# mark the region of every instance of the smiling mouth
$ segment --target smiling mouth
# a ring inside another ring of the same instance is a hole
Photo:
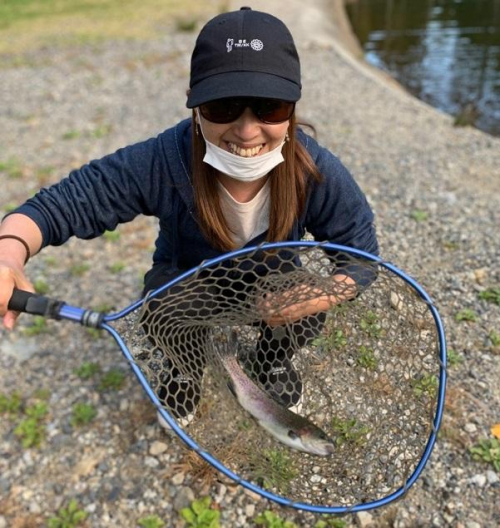
[[[259,145],[251,148],[242,148],[233,143],[227,142],[228,146],[231,153],[238,155],[242,157],[253,157],[258,155],[264,146],[264,144]]]

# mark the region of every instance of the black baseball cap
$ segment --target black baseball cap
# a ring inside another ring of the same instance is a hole
[[[197,39],[191,61],[190,90],[186,104],[188,108],[193,108],[209,101],[229,97],[256,97],[277,99],[294,102],[301,98],[300,62],[292,36],[282,21],[267,13],[255,11],[248,7],[243,7],[238,11],[230,12],[216,16],[203,27]]]

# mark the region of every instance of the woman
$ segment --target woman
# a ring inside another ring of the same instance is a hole
[[[372,213],[363,194],[340,161],[296,126],[295,105],[301,94],[300,63],[292,37],[283,23],[273,16],[242,7],[239,11],[219,15],[204,26],[193,50],[187,107],[193,110],[192,116],[154,138],[125,148],[74,171],[58,184],[43,190],[4,218],[0,226],[0,314],[7,329],[13,328],[17,315],[6,308],[14,287],[34,291],[23,270],[27,260],[45,246],[62,244],[72,236],[88,240],[141,214],[159,217],[160,227],[152,268],[145,276],[145,292],[158,287],[177,274],[229,250],[266,241],[299,240],[308,231],[318,240],[325,240],[376,253],[377,245]],[[330,306],[331,298],[313,304],[303,303],[275,313],[261,324],[261,337],[256,356],[269,367],[255,374],[274,396],[282,399],[287,406],[295,405],[300,398],[301,382],[290,361],[292,352],[288,336],[278,342],[273,341],[272,327],[297,322],[306,338],[318,331],[310,327],[309,316]],[[181,419],[193,411],[199,398],[203,361],[187,376],[181,376],[181,365],[186,358],[181,357],[158,393],[172,413]],[[294,380],[294,390],[286,394],[279,388],[283,375]]]

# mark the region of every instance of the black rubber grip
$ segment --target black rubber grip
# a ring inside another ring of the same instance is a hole
[[[15,289],[8,305],[9,309],[20,312],[35,315],[40,315],[58,319],[60,310],[64,303],[60,301],[37,294],[21,290]]]
[[[8,309],[19,312],[27,313],[27,305],[29,300],[34,297],[40,297],[40,295],[18,289],[14,289],[13,294],[8,304]]]

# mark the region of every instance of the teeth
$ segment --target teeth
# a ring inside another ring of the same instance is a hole
[[[252,157],[258,154],[263,147],[263,145],[255,146],[257,147],[249,148],[247,149],[238,147],[236,144],[232,143],[228,143],[230,149],[233,154],[236,154],[243,157]]]

